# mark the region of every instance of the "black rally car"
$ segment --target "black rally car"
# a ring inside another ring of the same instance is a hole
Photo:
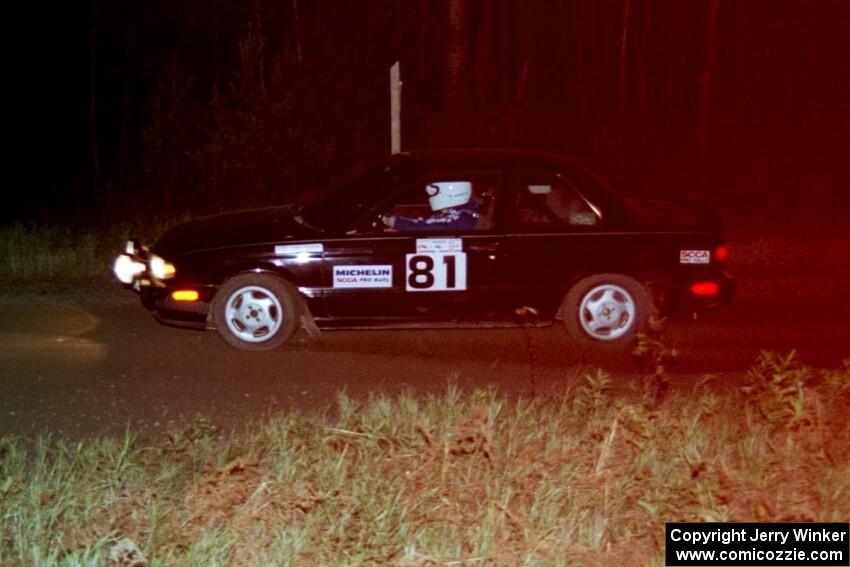
[[[577,342],[600,347],[628,345],[655,308],[692,312],[729,302],[735,281],[723,272],[727,251],[716,219],[696,208],[667,201],[638,202],[625,199],[580,166],[560,156],[534,152],[490,150],[444,150],[398,154],[366,170],[313,203],[236,212],[190,221],[170,229],[151,248],[130,240],[113,267],[118,279],[141,294],[142,302],[165,324],[217,330],[227,343],[244,349],[269,349],[284,343],[302,325],[315,323],[320,328],[395,328],[437,326],[489,326],[547,324],[559,318]]]

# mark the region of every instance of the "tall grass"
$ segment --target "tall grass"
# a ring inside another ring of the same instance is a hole
[[[577,387],[511,402],[489,390],[464,393],[450,386],[441,395],[424,398],[405,395],[356,401],[341,393],[333,415],[282,414],[225,437],[203,418],[159,443],[142,442],[129,430],[123,438],[70,445],[61,440],[40,439],[33,447],[8,436],[0,441],[0,564],[101,565],[118,540],[130,540],[152,565],[663,565],[663,528],[667,521],[846,520],[850,513],[850,365],[842,371],[818,371],[801,366],[794,358],[764,354],[747,376],[746,397],[736,393],[726,398],[703,386],[654,401],[639,393],[615,393],[606,374],[592,371]]]
[[[66,224],[29,224],[17,222],[0,227],[0,280],[47,280],[58,278],[65,280],[91,279],[109,276],[112,261],[128,238],[135,237],[150,242],[169,226],[176,223],[179,219],[167,220],[158,220],[149,223],[135,222],[121,222],[107,226],[82,228]]]
[[[17,223],[0,228],[0,275],[11,279],[30,278],[50,278],[60,274],[89,275],[105,272],[105,247],[102,237],[97,232],[87,231],[74,233],[68,229],[51,226],[36,228]]]

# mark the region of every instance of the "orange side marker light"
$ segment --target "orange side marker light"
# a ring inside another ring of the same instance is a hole
[[[177,290],[172,293],[172,298],[176,301],[189,302],[193,302],[198,300],[199,296],[198,292],[194,290]]]

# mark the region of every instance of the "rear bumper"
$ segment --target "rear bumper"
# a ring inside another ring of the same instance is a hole
[[[667,306],[668,310],[674,313],[687,313],[703,311],[721,307],[730,303],[734,295],[736,287],[736,282],[734,278],[724,272],[712,276],[687,280],[676,285],[669,302]],[[701,295],[694,292],[693,287],[699,284],[716,284],[716,293]]]

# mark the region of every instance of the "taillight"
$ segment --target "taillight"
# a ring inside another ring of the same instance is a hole
[[[695,296],[706,297],[716,296],[719,292],[719,285],[715,282],[699,282],[692,285],[690,289]]]
[[[728,247],[724,245],[721,245],[716,247],[714,252],[716,261],[719,263],[725,263],[728,259],[729,255],[729,251]]]

